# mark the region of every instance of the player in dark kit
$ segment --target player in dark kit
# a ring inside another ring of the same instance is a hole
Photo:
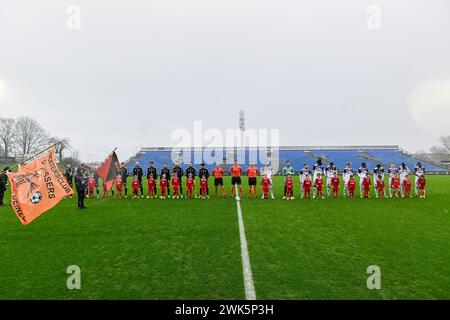
[[[127,193],[128,189],[127,186],[128,170],[126,166],[125,167],[125,163],[121,163],[120,172],[121,178],[122,176],[123,186],[124,190],[125,198],[127,198]]]
[[[150,179],[150,175],[151,176],[156,180],[158,176],[157,173],[157,168],[155,167],[153,162],[150,162],[150,166],[147,169],[147,174],[146,176],[148,181]],[[154,185],[153,190],[153,196],[156,196],[157,192],[156,187],[156,182],[152,185]]]
[[[180,195],[178,196],[182,197],[183,194],[182,179],[184,172],[182,168],[180,167],[178,162],[176,162],[172,170],[173,171],[173,175],[174,177],[176,172],[178,179],[179,177],[180,182],[179,186],[180,190]],[[173,187],[173,184],[172,185]]]
[[[202,163],[199,172],[199,176],[202,177],[204,176],[208,181],[210,174],[207,168],[206,168],[204,163]],[[206,193],[206,197],[209,198],[209,186],[207,186]]]
[[[160,173],[161,180],[164,174],[166,181],[166,189],[168,197],[170,197],[170,185],[169,185],[171,178],[171,173],[167,163],[164,163]],[[161,187],[160,190],[161,192]],[[164,197],[165,199],[165,196]]]
[[[133,168],[133,176],[137,177],[137,178],[139,182],[140,189],[141,195],[141,197],[144,197],[142,181],[143,173],[143,171],[139,164],[139,162],[136,162],[135,168]]]
[[[3,171],[3,172],[0,173],[0,206],[2,206],[4,205],[3,198],[4,200],[4,195],[7,188],[8,183],[8,179],[6,173],[9,169],[9,167],[5,167]]]

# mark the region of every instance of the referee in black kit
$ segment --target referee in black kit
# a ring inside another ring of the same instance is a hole
[[[135,167],[133,169],[133,176],[137,176],[138,180],[139,180],[140,186],[141,197],[144,197],[143,187],[142,183],[143,171],[141,167],[140,166],[139,162],[136,162]]]

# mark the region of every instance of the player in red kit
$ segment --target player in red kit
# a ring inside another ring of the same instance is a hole
[[[140,187],[140,182],[137,176],[134,176],[132,183],[132,199],[139,198],[138,194]]]
[[[336,171],[331,179],[332,193],[332,194],[334,198],[338,198],[338,194],[340,185],[340,181],[338,176],[338,172]]]
[[[411,182],[409,178],[410,177],[405,177],[404,181],[403,182],[403,189],[405,193],[405,197],[410,198],[411,196],[411,186],[412,188]]]
[[[354,177],[355,176],[351,175],[347,183],[347,187],[349,195],[350,198],[354,198],[355,194],[356,184],[356,180],[355,182]]]
[[[305,177],[304,181],[303,182],[303,186],[302,184],[304,198],[308,198],[309,199],[311,198],[311,194],[310,194],[312,186],[312,182],[308,173]]]
[[[201,197],[202,199],[206,199],[207,195],[208,183],[208,181],[204,175],[203,175],[200,180],[200,191]]]
[[[93,175],[92,174],[89,178],[88,183],[88,198],[93,198],[94,196],[94,191],[96,186],[96,182]]]
[[[419,178],[418,183],[419,197],[421,198],[425,198],[426,196],[426,189],[425,191],[426,185],[426,181],[425,176],[423,173]]]
[[[166,194],[168,185],[168,181],[165,174],[164,173],[161,177],[160,182],[160,197],[161,199],[165,199],[166,198]]]
[[[148,184],[147,199],[156,197],[155,190],[156,185],[156,181],[154,178],[153,174],[150,174],[147,182]]]
[[[115,185],[117,193],[117,198],[121,199],[122,198],[123,190],[123,181],[121,175],[118,175],[116,181],[115,180]]]
[[[264,176],[261,181],[260,185],[262,189],[263,193],[263,199],[266,199],[267,201],[269,194],[269,192],[271,184],[270,178],[268,176]]]
[[[180,198],[180,193],[179,195],[180,189],[180,178],[178,177],[176,172],[173,173],[172,183],[173,193],[172,197],[173,199],[178,198],[176,199]]]
[[[366,175],[363,179],[362,185],[363,184],[364,197],[366,198],[370,198],[370,191],[371,185],[370,174],[368,173],[366,173]]]
[[[324,183],[322,177],[320,173],[318,173],[317,176],[316,180],[314,181],[314,185],[316,189],[318,198],[320,199],[324,199],[323,194],[323,187]]]
[[[384,198],[385,196],[385,183],[382,175],[380,175],[377,177],[377,181],[376,188],[378,192],[379,198]]]
[[[391,178],[391,187],[393,191],[393,196],[395,197],[399,197],[401,196],[400,185],[400,180],[398,172],[396,175]]]
[[[286,176],[285,184],[286,188],[286,199],[289,200],[293,200],[295,199],[293,193],[293,182],[291,173],[288,172]]]
[[[103,198],[108,198],[108,194],[107,185],[103,180],[102,184]]]
[[[192,174],[190,173],[186,181],[186,198],[192,198],[194,187],[195,189],[195,181]]]

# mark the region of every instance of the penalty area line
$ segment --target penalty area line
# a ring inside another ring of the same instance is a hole
[[[235,189],[237,209],[238,221],[240,238],[242,263],[244,283],[245,292],[246,300],[256,300],[256,295],[251,268],[249,255],[246,237],[245,233],[245,229],[242,215],[242,211],[238,194],[237,184],[235,184]]]

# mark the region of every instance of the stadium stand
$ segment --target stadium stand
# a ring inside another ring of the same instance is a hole
[[[215,150],[210,148],[198,149],[191,149],[185,152],[175,151],[168,147],[154,148],[143,148],[133,157],[127,163],[130,171],[137,160],[145,169],[152,160],[159,171],[166,161],[171,167],[177,160],[184,169],[192,161],[197,168],[201,162],[205,162],[207,167],[211,169],[215,166],[217,162],[226,167],[232,164],[234,159],[238,158],[239,163],[243,166],[248,166],[252,161],[259,167],[265,166],[264,164],[269,158],[274,163],[279,162],[279,166],[274,168],[280,170],[287,160],[290,161],[295,170],[300,170],[306,162],[311,166],[316,162],[318,158],[322,158],[325,165],[332,161],[339,168],[343,168],[347,162],[352,163],[354,168],[358,168],[362,162],[365,162],[369,168],[373,168],[379,163],[386,167],[391,163],[395,163],[398,167],[404,161],[412,171],[418,160],[405,153],[397,146],[345,146],[323,147],[309,147],[305,146],[289,147],[284,146],[279,148],[278,153],[270,150],[262,150],[258,152],[255,148],[248,148],[244,150],[230,149],[220,148]],[[448,172],[448,170],[429,163],[423,163],[428,172]]]

